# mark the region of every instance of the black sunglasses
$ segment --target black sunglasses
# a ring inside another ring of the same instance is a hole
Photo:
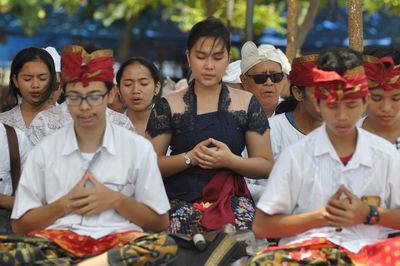
[[[283,72],[279,72],[281,73],[263,74],[256,74],[254,75],[246,74],[247,76],[252,78],[256,84],[263,84],[270,78],[273,83],[278,83],[283,80],[284,74]]]

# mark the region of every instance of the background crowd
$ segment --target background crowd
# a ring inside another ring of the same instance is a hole
[[[250,258],[246,256],[234,263],[253,265],[320,262],[324,265],[375,265],[382,262],[400,263],[398,256],[400,220],[400,53],[395,47],[375,47],[360,53],[350,49],[334,47],[295,58],[291,64],[283,52],[272,45],[247,42],[241,47],[241,60],[230,62],[231,47],[230,32],[220,20],[211,17],[192,26],[186,42],[186,56],[190,71],[187,78],[176,83],[169,79],[163,80],[155,63],[144,57],[127,58],[116,70],[112,51],[78,44],[67,45],[60,54],[53,48],[32,47],[21,50],[12,61],[9,83],[11,106],[0,114],[1,159],[0,197],[2,233],[0,244],[0,262],[5,265],[40,263],[96,265],[132,265],[147,262],[171,264],[178,262],[183,255],[178,236],[193,238],[201,234],[210,247],[227,224],[232,224],[237,232],[252,232],[265,249]],[[279,241],[275,246],[267,246],[267,239]],[[17,141],[10,142],[9,125]],[[237,252],[230,262],[244,254]]]

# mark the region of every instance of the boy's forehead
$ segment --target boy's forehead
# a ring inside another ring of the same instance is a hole
[[[107,89],[105,83],[100,81],[90,81],[88,85],[86,87],[82,82],[78,82],[72,83],[67,84],[65,88],[66,92],[72,91],[74,92],[78,92],[84,94],[86,94],[90,92],[100,91],[101,92],[105,92]]]

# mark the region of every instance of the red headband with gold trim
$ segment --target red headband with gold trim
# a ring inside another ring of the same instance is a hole
[[[61,62],[62,66],[61,77],[63,84],[78,82],[81,82],[86,88],[90,81],[96,81],[113,82],[114,76],[113,66],[114,62],[112,50],[105,49],[101,50],[97,50],[92,53],[87,53],[83,47],[75,45],[70,45],[65,47],[61,57]]]
[[[364,66],[368,81],[368,85],[370,89],[374,89],[381,88],[388,91],[395,89],[400,89],[400,65],[394,65],[394,62],[391,56],[384,57],[380,59],[372,56],[364,56]]]
[[[313,80],[313,74],[312,69],[316,66],[319,55],[317,54],[312,54],[304,56],[293,59],[292,66],[290,73],[289,78],[291,85],[306,87],[310,87],[314,85]]]
[[[339,100],[357,99],[364,97],[368,94],[368,86],[367,79],[362,66],[357,66],[356,68],[350,69],[345,72],[343,76],[339,75],[336,71],[327,71],[321,70],[315,67],[313,70],[314,79],[314,83],[316,87],[315,92],[315,98],[320,99],[326,100],[328,104],[335,104]]]

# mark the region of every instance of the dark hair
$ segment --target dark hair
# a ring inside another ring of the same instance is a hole
[[[230,37],[230,33],[228,29],[222,22],[222,21],[214,17],[210,17],[197,23],[191,28],[187,41],[187,48],[189,52],[191,49],[200,38],[205,37],[211,37],[215,39],[215,41],[221,40],[229,53],[231,48]]]
[[[19,89],[15,85],[13,79],[14,74],[17,77],[19,73],[25,64],[25,63],[35,61],[40,61],[47,65],[50,75],[49,83],[44,94],[38,103],[40,105],[47,101],[56,86],[56,75],[54,62],[50,54],[45,50],[41,48],[33,47],[29,47],[31,48],[26,48],[20,51],[14,58],[11,65],[9,86],[11,91],[18,103],[18,96],[22,96]]]
[[[156,85],[159,81],[161,83],[160,73],[158,69],[153,62],[143,57],[132,57],[123,63],[120,67],[116,75],[116,81],[118,86],[120,86],[121,79],[124,71],[127,66],[137,63],[147,68],[149,71]]]
[[[349,48],[333,47],[335,48],[330,48],[321,53],[317,63],[317,68],[322,70],[329,71],[335,71],[342,76],[346,70],[362,65],[363,61],[362,54],[356,51]]]
[[[284,97],[284,100],[278,104],[277,108],[276,106],[275,114],[279,114],[289,112],[291,112],[295,110],[299,102],[296,99],[293,95],[292,88],[296,85],[291,85],[290,88],[290,95],[286,97]],[[302,86],[296,86],[300,91],[304,96],[306,87]]]
[[[364,54],[373,56],[378,58],[382,58],[386,56],[388,56],[392,57],[395,65],[396,65],[400,64],[400,46],[398,45],[393,45],[389,46],[370,46],[365,48],[364,53]]]

